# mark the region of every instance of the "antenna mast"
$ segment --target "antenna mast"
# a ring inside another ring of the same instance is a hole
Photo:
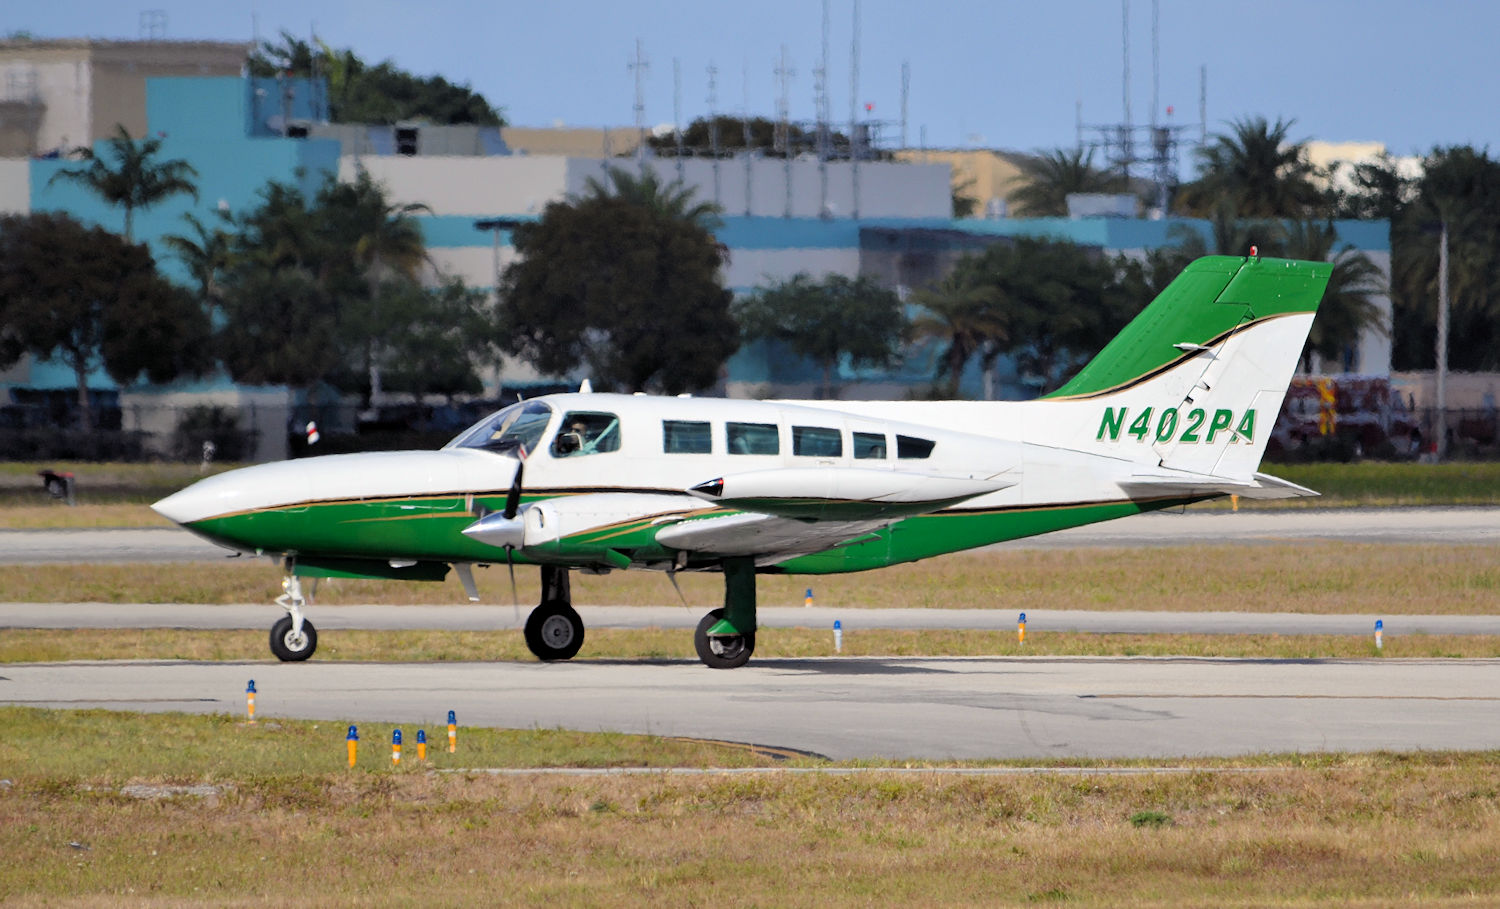
[[[708,94],[707,99],[709,118],[709,138],[712,157],[712,167],[714,191],[714,202],[716,207],[721,205],[721,187],[719,129],[717,106],[717,66],[711,62],[707,68],[708,80]]]
[[[635,93],[634,111],[638,142],[637,151],[637,159],[643,166],[647,148],[645,121],[644,76],[650,65],[644,56],[642,39],[637,37],[635,59],[627,66],[634,73]]]
[[[851,42],[851,89],[850,112],[850,142],[852,201],[851,217],[858,220],[860,207],[860,193],[859,164],[861,143],[858,128],[859,64],[859,55],[861,7],[860,0],[853,0],[853,32]]]

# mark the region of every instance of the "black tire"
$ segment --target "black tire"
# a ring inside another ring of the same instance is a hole
[[[555,600],[542,603],[531,612],[526,622],[524,635],[527,646],[538,659],[549,662],[571,659],[578,653],[584,643],[585,631],[581,617],[567,602]]]
[[[695,648],[700,659],[708,668],[727,669],[737,668],[746,664],[753,653],[755,644],[755,632],[731,636],[710,636],[707,631],[724,617],[724,609],[715,609],[704,616],[699,622],[694,635]]]
[[[273,625],[270,634],[270,650],[280,661],[305,661],[313,655],[317,646],[317,633],[312,623],[304,618],[302,625],[302,640],[293,639],[291,634],[293,622],[291,616],[284,616]]]

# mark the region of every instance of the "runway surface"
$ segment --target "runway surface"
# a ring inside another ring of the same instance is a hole
[[[1065,757],[1162,758],[1301,751],[1499,749],[1500,660],[1292,661],[1118,658],[908,659],[834,658],[758,660],[737,671],[714,671],[688,661],[454,664],[107,663],[0,666],[0,703],[50,707],[238,713],[247,679],[257,682],[257,717],[265,723],[279,716],[440,728],[451,708],[465,725],[602,730],[713,738],[800,749],[837,759],[886,758],[956,759]]]
[[[1279,613],[1100,611],[1042,609],[1027,611],[1028,634],[1068,631],[1105,633],[1286,634],[1371,635],[1376,618],[1384,623],[1384,634],[1445,634],[1500,635],[1500,616],[1354,615],[1322,615]],[[106,628],[267,629],[284,611],[272,605],[221,605],[62,603],[0,603],[0,628]],[[861,629],[935,629],[1015,631],[1019,615],[1011,609],[873,609],[818,607],[762,607],[756,611],[759,625],[772,628],[830,628],[837,619],[846,635],[858,634]],[[345,629],[483,631],[520,629],[530,608],[517,611],[511,606],[483,605],[423,606],[314,606],[305,613],[321,632]],[[586,628],[694,628],[708,607],[579,606]]]
[[[411,664],[134,662],[0,665],[0,704],[158,711],[239,712],[247,679],[256,679],[258,716],[439,725],[451,708],[468,725],[604,730],[713,738],[799,749],[838,758],[1164,758],[1294,751],[1500,748],[1500,660],[1375,660],[1346,661],[1031,657],[946,659],[757,659],[743,669],[719,673],[691,661],[575,661],[568,663]],[[1392,543],[1500,543],[1500,508],[1427,508],[1146,515],[1010,543],[1004,549],[1277,542],[1318,539]],[[1383,618],[1386,634],[1500,634],[1500,617],[1268,615],[1037,610],[1028,612],[1028,631],[1372,634],[1374,618]],[[225,553],[177,529],[113,531],[0,532],[0,563],[214,561]],[[244,628],[261,635],[281,611],[269,605],[215,606],[72,604],[0,604],[0,627]],[[828,627],[838,618],[848,636],[873,627],[1014,630],[1017,614],[1008,610],[837,609],[761,608],[762,625]],[[351,628],[507,629],[518,624],[511,606],[313,606],[308,615],[323,631]],[[588,627],[693,627],[704,607],[580,607]]]
[[[1274,511],[1196,511],[1146,514],[1001,544],[1002,548],[1039,549],[1102,546],[1141,546],[1216,543],[1270,543],[1313,539],[1393,543],[1500,543],[1500,507],[1446,507],[1442,508],[1322,509]],[[173,562],[218,560],[228,555],[227,551],[174,527],[120,530],[0,531],[0,565],[63,562]]]

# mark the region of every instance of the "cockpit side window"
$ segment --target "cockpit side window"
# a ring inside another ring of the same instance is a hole
[[[529,454],[535,450],[551,419],[553,411],[550,406],[540,401],[516,403],[483,419],[448,443],[447,448],[476,448],[510,454],[520,449]]]
[[[575,412],[566,413],[551,447],[553,457],[573,457],[618,451],[621,443],[619,418],[615,414],[595,412]]]

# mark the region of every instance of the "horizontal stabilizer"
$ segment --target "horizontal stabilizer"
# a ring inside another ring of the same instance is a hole
[[[1138,473],[1119,483],[1127,493],[1157,495],[1173,492],[1194,493],[1216,493],[1254,499],[1281,499],[1321,495],[1316,491],[1264,473],[1257,473],[1248,481],[1212,475],[1163,469],[1148,473]]]

